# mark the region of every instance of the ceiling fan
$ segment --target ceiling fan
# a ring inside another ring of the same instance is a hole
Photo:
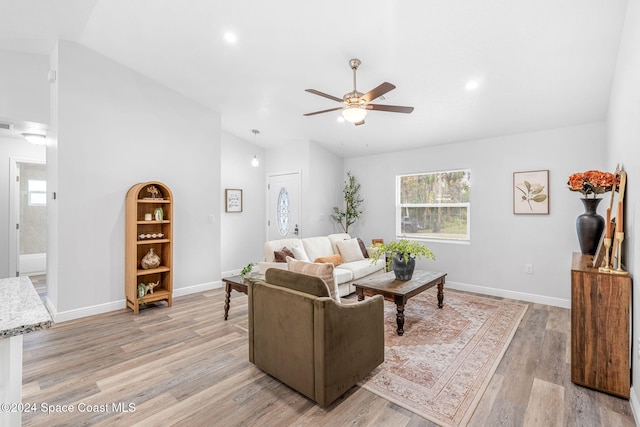
[[[304,114],[304,116],[310,116],[333,111],[342,110],[342,115],[344,119],[358,126],[364,124],[364,120],[368,110],[373,110],[411,114],[414,108],[401,106],[374,104],[370,103],[393,89],[397,86],[387,82],[381,84],[375,88],[364,94],[356,90],[356,72],[362,61],[354,58],[349,61],[349,65],[353,71],[353,91],[344,95],[342,99],[313,89],[306,89],[305,91],[345,104],[342,106],[325,110]]]

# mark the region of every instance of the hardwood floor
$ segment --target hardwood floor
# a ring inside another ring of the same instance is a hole
[[[228,322],[223,320],[224,291],[217,290],[176,298],[171,309],[162,304],[142,310],[138,317],[125,310],[57,324],[49,330],[24,335],[23,402],[36,411],[23,413],[23,426],[85,425],[198,426],[313,426],[317,425],[410,426],[430,426],[434,424],[361,388],[354,387],[326,410],[257,369],[247,361],[247,299],[244,295],[233,292]],[[469,425],[478,426],[635,426],[629,401],[574,385],[570,380],[570,311],[562,308],[531,304],[514,338],[476,410]],[[70,405],[74,412],[63,412],[64,405]]]

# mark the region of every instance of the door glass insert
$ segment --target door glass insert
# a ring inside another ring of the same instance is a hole
[[[290,220],[289,213],[289,196],[286,188],[282,187],[279,192],[277,206],[277,215],[278,229],[281,236],[285,236],[289,231]]]

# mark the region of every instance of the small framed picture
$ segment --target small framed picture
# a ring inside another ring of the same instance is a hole
[[[536,171],[513,172],[513,214],[549,214],[549,170],[540,170]]]
[[[225,189],[225,199],[226,201],[225,212],[242,212],[243,203],[242,194],[242,189]]]

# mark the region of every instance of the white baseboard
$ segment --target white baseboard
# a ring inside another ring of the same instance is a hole
[[[632,411],[636,425],[640,425],[640,402],[639,402],[633,386],[632,385],[630,392],[630,403]]]
[[[126,305],[124,299],[107,303],[95,305],[67,311],[58,312],[48,296],[44,296],[44,302],[53,318],[54,322],[58,323],[94,315],[125,309]],[[216,281],[175,289],[173,292],[173,297],[177,297],[223,287],[221,281]]]
[[[210,282],[191,286],[182,288],[174,289],[173,294],[174,297],[177,297],[191,294],[210,290],[220,288],[222,287],[222,281],[213,281],[215,282]]]
[[[451,282],[447,281],[445,285],[445,296],[446,294],[446,288],[459,290],[494,296],[519,300],[565,308],[571,308],[571,301],[563,299],[550,297],[539,295],[486,287],[455,282]]]

